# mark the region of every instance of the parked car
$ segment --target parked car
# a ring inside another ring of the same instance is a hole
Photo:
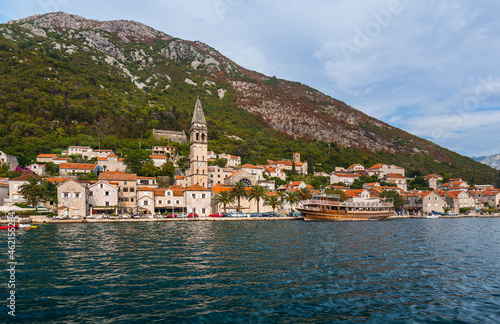
[[[264,214],[260,213],[254,212],[256,213],[252,213],[251,212],[250,217],[262,217],[262,215]]]
[[[181,213],[176,215],[178,216],[176,217],[181,218],[186,218],[189,216],[185,213]]]
[[[209,217],[221,217],[225,216],[221,213],[212,213],[214,214],[210,214]]]
[[[172,214],[167,215],[167,218],[176,218],[177,216],[178,215],[174,213],[170,213]]]
[[[246,217],[246,214],[245,214],[241,212],[231,212],[229,216],[232,217]]]
[[[197,218],[198,216],[198,215],[194,213],[190,213],[186,216],[189,218]]]

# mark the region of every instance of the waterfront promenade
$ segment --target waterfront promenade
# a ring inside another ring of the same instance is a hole
[[[41,216],[30,216],[31,223],[35,224],[52,223],[118,223],[128,223],[135,222],[139,223],[144,222],[173,222],[188,221],[192,222],[201,221],[262,221],[285,220],[303,220],[303,217],[290,217],[286,216],[272,217],[208,217],[186,218],[105,218],[99,219],[95,218],[77,219],[56,219],[51,217]],[[8,220],[0,220],[0,223],[8,223]]]

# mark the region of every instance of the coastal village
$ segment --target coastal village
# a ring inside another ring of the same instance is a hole
[[[144,177],[128,172],[126,163],[110,149],[94,149],[88,146],[71,146],[60,154],[41,153],[37,157],[36,162],[26,167],[29,173],[12,179],[6,178],[0,179],[0,203],[5,211],[15,205],[23,205],[27,202],[20,189],[29,182],[31,176],[57,185],[57,204],[52,201],[42,202],[35,208],[54,214],[59,219],[84,219],[107,216],[133,217],[139,215],[153,217],[163,215],[189,215],[199,217],[206,217],[223,212],[263,213],[277,210],[280,214],[291,213],[294,207],[300,204],[300,198],[308,199],[312,193],[326,190],[344,194],[347,201],[359,203],[368,203],[378,200],[383,192],[394,191],[405,199],[398,213],[402,215],[419,215],[433,213],[453,215],[462,214],[476,214],[481,211],[500,209],[500,190],[490,185],[471,185],[459,178],[443,179],[441,175],[429,174],[423,176],[429,190],[408,190],[408,182],[414,180],[405,176],[405,169],[394,165],[377,164],[367,167],[357,163],[346,168],[338,167],[331,173],[315,172],[313,176],[327,179],[325,187],[315,188],[304,181],[290,181],[277,186],[274,178],[285,182],[290,171],[306,177],[309,165],[302,160],[300,153],[294,153],[290,160],[267,160],[267,165],[242,164],[241,157],[225,153],[217,153],[208,150],[208,130],[201,103],[198,98],[195,105],[190,132],[189,168],[182,174],[175,175],[171,185],[159,187],[157,177]],[[174,146],[155,146],[150,149],[150,157],[156,167],[162,167],[167,161],[176,165],[179,155]],[[237,183],[243,184],[248,193],[254,186],[265,188],[265,196],[241,195],[240,199],[227,202],[216,198],[225,192],[230,193]],[[186,133],[165,130],[155,130],[152,135],[175,142],[187,143]],[[0,162],[13,170],[18,166],[17,158],[0,152]],[[363,182],[362,188],[350,189],[354,182],[363,177],[371,177],[379,181]],[[46,163],[53,163],[58,166],[59,176],[47,175]],[[91,173],[99,176],[97,180],[78,180],[78,176]],[[87,161],[93,160],[97,163],[72,163],[72,156],[78,155]],[[286,199],[286,193],[301,193],[294,199]],[[225,160],[225,166],[218,166],[212,162],[220,159]],[[268,203],[268,198],[274,196],[279,205]]]

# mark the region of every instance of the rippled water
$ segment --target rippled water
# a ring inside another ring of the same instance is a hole
[[[500,219],[416,219],[373,222],[355,222],[333,223],[293,221],[128,223],[108,224],[42,225],[31,231],[18,231],[16,250],[16,320],[28,322],[100,323],[151,322],[184,323],[314,323],[335,322],[386,323],[390,322],[413,323],[441,322],[500,323]],[[9,319],[6,306],[1,305],[0,321]],[[6,233],[1,233],[3,238],[3,260],[7,261]],[[4,273],[3,296],[5,301],[8,275]]]

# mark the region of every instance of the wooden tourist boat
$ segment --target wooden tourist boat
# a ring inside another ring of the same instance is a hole
[[[394,215],[392,200],[379,200],[371,202],[341,202],[338,195],[319,194],[314,196],[310,199],[301,202],[301,206],[294,209],[302,214],[304,220],[311,221],[349,221],[372,220],[381,220]]]

